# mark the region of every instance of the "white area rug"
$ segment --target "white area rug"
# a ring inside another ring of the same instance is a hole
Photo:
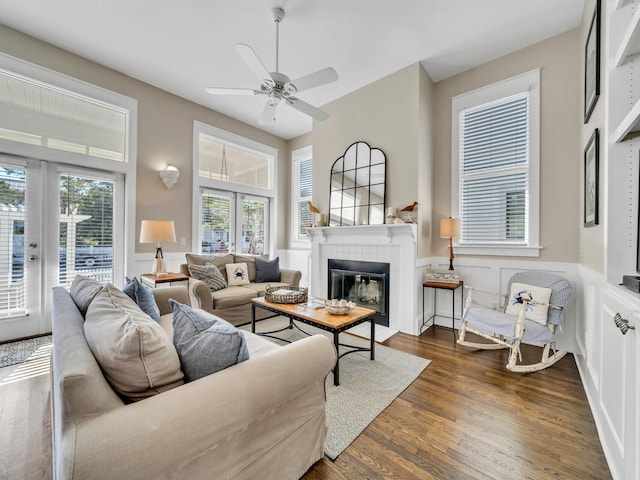
[[[333,460],[356,439],[359,434],[401,393],[413,382],[428,365],[431,361],[380,345],[375,346],[375,361],[370,360],[369,352],[358,352],[347,355],[340,359],[340,386],[334,386],[332,372],[327,377],[327,417],[328,431],[324,446],[325,454]],[[276,317],[258,322],[256,332],[275,330],[284,327],[289,323],[286,317]],[[341,333],[340,342],[357,346],[368,347],[369,341]],[[282,338],[294,341],[305,336],[295,328],[274,334]],[[310,333],[320,333],[331,337],[331,335],[300,322],[300,328]],[[250,330],[250,324],[241,328]]]

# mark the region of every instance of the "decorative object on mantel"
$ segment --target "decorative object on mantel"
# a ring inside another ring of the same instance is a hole
[[[172,189],[176,183],[180,175],[179,171],[176,167],[172,165],[168,165],[164,170],[159,172],[159,175],[168,190]]]
[[[406,212],[408,212],[406,220],[405,219],[406,223],[415,223],[413,220],[413,212],[415,209],[419,204],[416,200],[416,202],[401,209],[401,211]]]
[[[596,104],[600,93],[600,8],[601,0],[596,0],[596,6],[592,18],[585,46],[584,83],[584,123],[587,123]]]
[[[590,138],[584,151],[584,227],[589,227],[598,225],[599,221],[598,211],[599,207],[598,199],[599,195],[599,184],[598,180],[599,174],[599,136],[598,129],[596,129]]]
[[[140,243],[156,243],[157,245],[151,273],[158,276],[166,275],[162,250],[160,246],[161,242],[176,242],[175,230],[173,221],[143,220],[141,224],[140,239]]]
[[[320,212],[320,210],[316,207],[309,201],[308,203],[310,211],[312,212],[312,227],[322,227],[326,225],[326,215]]]
[[[386,219],[386,223],[389,224],[393,224],[397,217],[397,208],[393,207],[389,207],[387,208]]]
[[[459,234],[459,219],[450,217],[447,219],[441,219],[440,224],[440,238],[449,238],[450,259],[450,263],[449,270],[453,270],[453,259],[455,258],[453,252],[452,238],[457,238]]]
[[[457,284],[460,282],[460,277],[459,272],[455,270],[441,269],[426,269],[426,276],[425,280],[429,282]]]
[[[385,224],[385,210],[386,156],[382,150],[370,147],[366,142],[360,141],[354,143],[347,148],[343,156],[337,159],[331,167],[329,226],[377,225]]]

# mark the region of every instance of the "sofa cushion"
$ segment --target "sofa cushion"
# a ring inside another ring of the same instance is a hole
[[[233,286],[246,285],[250,283],[248,272],[247,263],[232,263],[226,265],[228,285]]]
[[[219,268],[226,281],[226,272],[225,265],[229,263],[234,263],[234,255],[230,254],[218,255],[203,255],[188,253],[184,256],[186,256],[187,265],[193,264],[200,265],[204,265],[207,263],[212,263]]]
[[[256,291],[250,288],[250,284],[246,286],[230,286],[224,289],[211,293],[214,308],[221,309],[243,305],[250,303],[251,299],[258,296]]]
[[[170,299],[173,311],[174,333],[173,340],[181,362],[182,368],[185,374],[186,381],[193,381],[249,359],[249,354],[244,335],[234,327],[220,323],[216,318],[202,311],[198,311]]]
[[[270,261],[260,258],[256,258],[255,261],[256,273],[255,282],[279,282],[280,278],[279,257],[277,257]]]
[[[104,285],[96,280],[82,275],[76,275],[72,283],[70,290],[70,294],[74,302],[84,317],[90,304],[94,298],[102,289]]]
[[[180,362],[172,341],[160,325],[143,312],[128,296],[108,283],[94,299],[88,308],[84,326],[85,335],[90,348],[104,372],[105,376],[116,392],[126,399],[133,401],[149,397],[175,387],[183,383],[183,373],[180,368]]]
[[[188,267],[190,276],[191,276],[206,283],[211,291],[215,291],[228,287],[227,282],[218,268],[212,263],[206,263],[205,265],[189,264]]]
[[[158,321],[160,317],[160,311],[153,295],[153,292],[151,288],[141,283],[136,276],[132,279],[126,278],[126,283],[122,291],[134,301],[139,306],[142,311],[148,315],[154,320]]]

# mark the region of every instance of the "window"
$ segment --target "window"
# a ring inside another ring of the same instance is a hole
[[[305,228],[309,227],[312,223],[312,213],[308,204],[312,200],[313,172],[312,148],[309,146],[292,152],[293,165],[292,166],[292,217],[293,221],[292,230],[292,242],[308,242],[309,240],[305,232]]]
[[[206,253],[221,253],[270,254],[273,247],[268,240],[273,237],[270,230],[274,213],[275,181],[275,169],[277,150],[254,141],[196,121],[194,125],[194,172],[199,172],[194,177],[194,188],[201,193],[193,203],[194,213],[194,249]]]
[[[538,214],[539,168],[539,69],[490,86],[452,98],[452,216],[460,218],[460,236],[457,241],[460,253],[502,255],[539,256]]]

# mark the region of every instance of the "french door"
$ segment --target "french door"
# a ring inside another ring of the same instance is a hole
[[[269,251],[269,198],[238,193],[207,189],[202,189],[200,197],[200,249],[202,253],[222,254],[227,253],[250,254],[260,255]]]
[[[0,341],[37,335],[51,331],[49,312],[52,287],[56,285],[70,286],[76,275],[83,274],[101,281],[111,281],[124,274],[124,262],[114,259],[123,259],[120,222],[113,221],[124,216],[122,179],[112,174],[76,169],[48,162],[0,155]]]

